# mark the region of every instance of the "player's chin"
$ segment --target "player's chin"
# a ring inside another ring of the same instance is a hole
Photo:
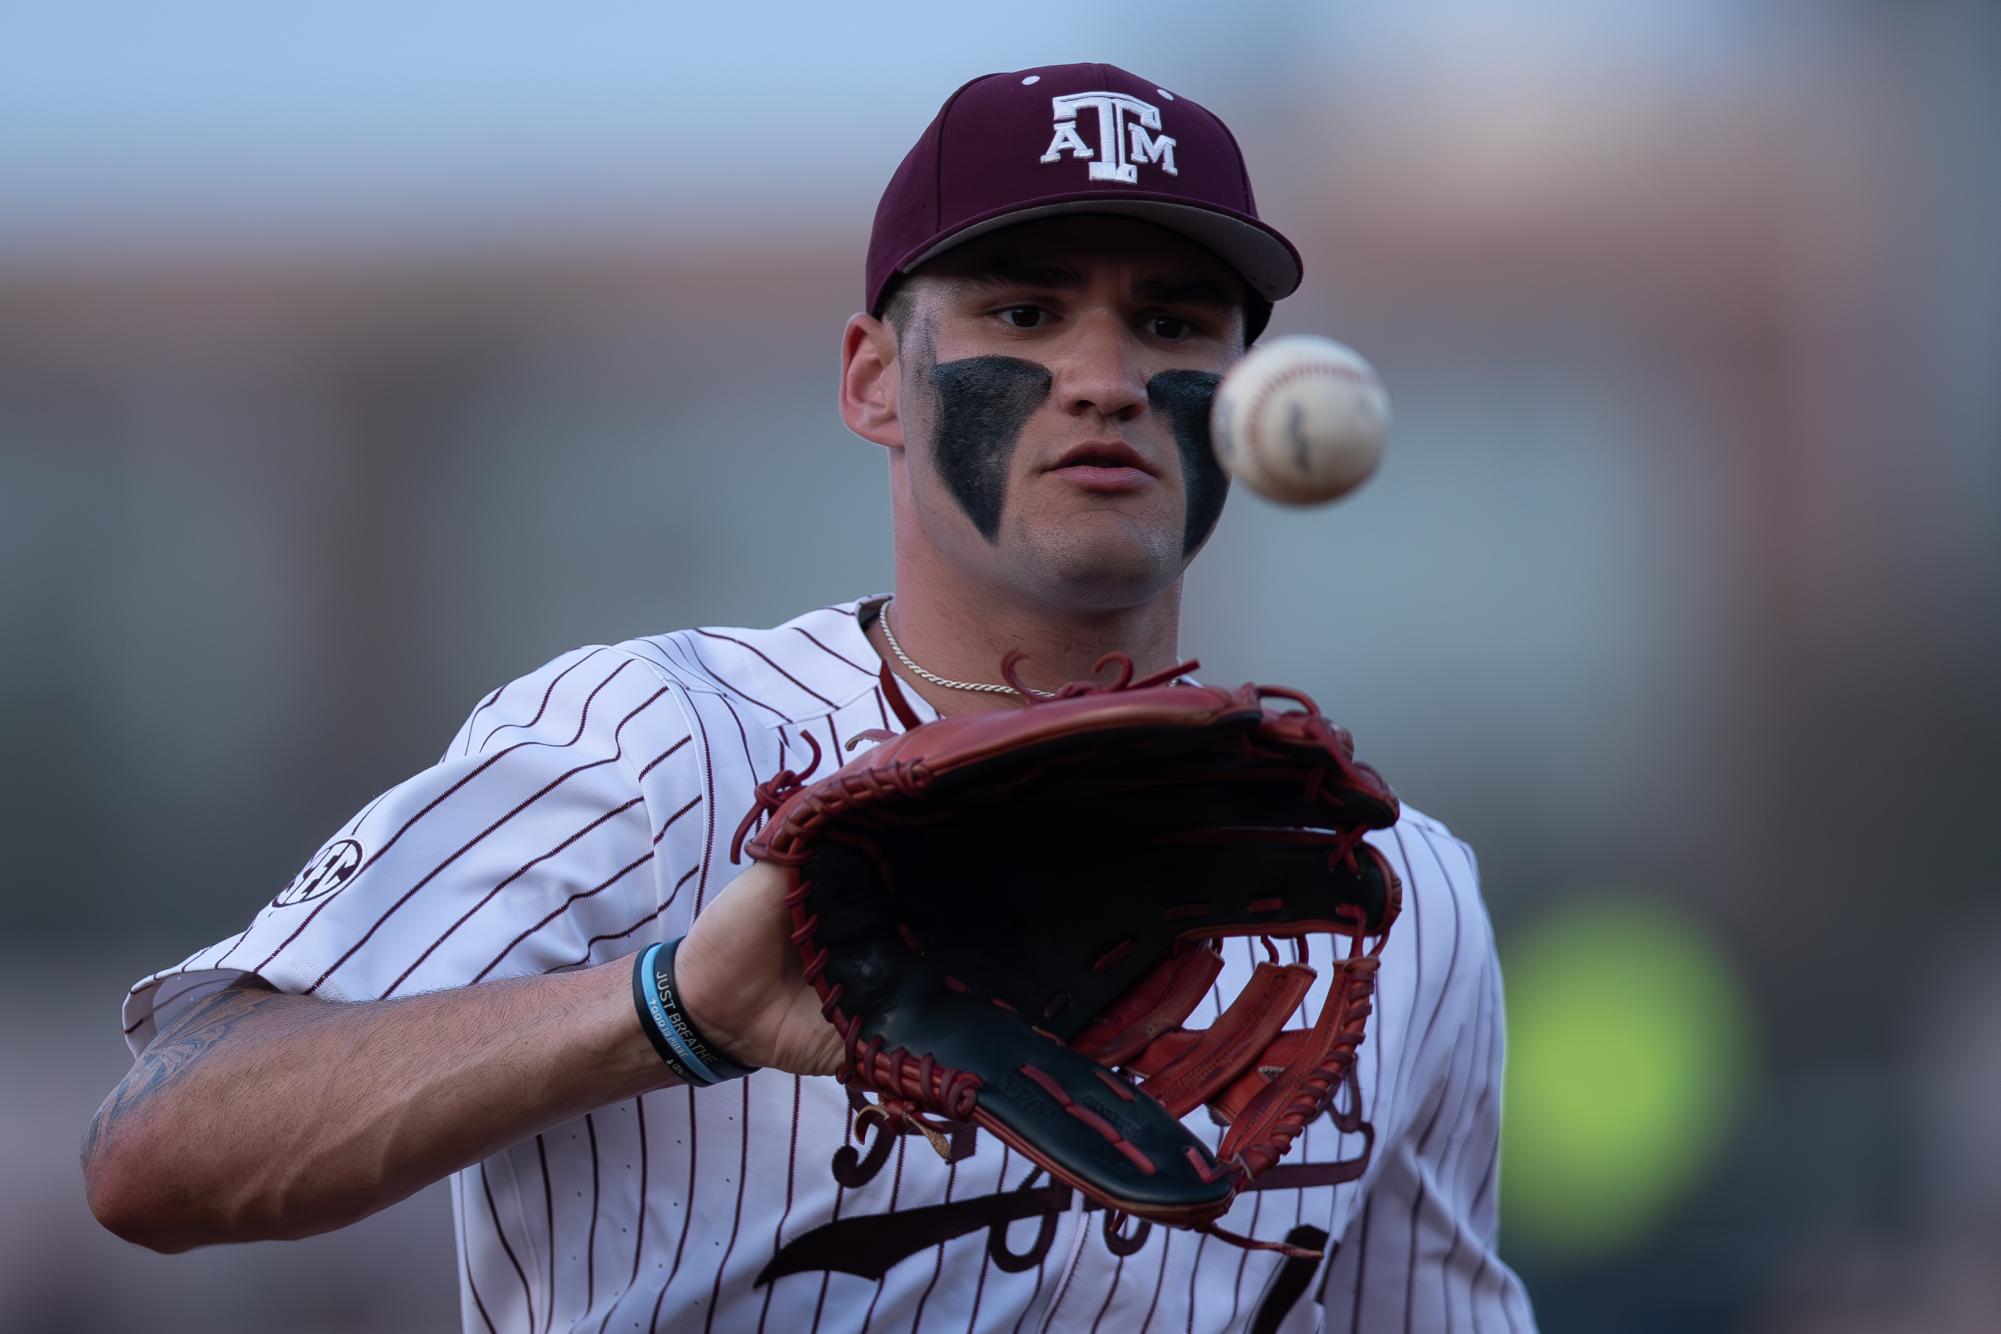
[[[1111,609],[1135,606],[1161,594],[1185,568],[1178,517],[1173,524],[1137,521],[1133,516],[1096,515],[1072,517],[1044,532],[1037,544],[1044,577],[1062,592],[1062,600],[1078,608]]]

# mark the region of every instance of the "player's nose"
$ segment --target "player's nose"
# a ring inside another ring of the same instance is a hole
[[[1145,378],[1138,348],[1120,316],[1113,312],[1098,309],[1082,317],[1056,372],[1055,394],[1064,411],[1076,416],[1095,411],[1112,420],[1127,421],[1138,415],[1147,405]]]

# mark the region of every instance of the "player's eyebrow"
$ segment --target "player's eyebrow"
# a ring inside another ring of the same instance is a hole
[[[986,289],[1023,287],[1057,290],[1074,290],[1082,285],[1082,278],[1077,272],[1059,263],[1028,260],[1000,259],[982,264],[960,276],[963,282]]]
[[[1215,281],[1200,277],[1143,279],[1135,285],[1136,294],[1144,301],[1167,305],[1187,304],[1234,307],[1240,303],[1240,298]]]
[[[1047,291],[1076,291],[1084,285],[1084,278],[1074,269],[1058,261],[1004,255],[971,267],[957,276],[958,283],[981,293],[1018,291],[1023,289]],[[1133,296],[1142,303],[1164,306],[1192,306],[1232,310],[1242,304],[1244,298],[1221,281],[1201,274],[1172,273],[1142,278],[1133,283]]]
[[[986,290],[1022,288],[1073,292],[1084,284],[1082,277],[1073,269],[1059,262],[1007,257],[980,264],[960,275],[960,280],[970,286]],[[1143,302],[1166,305],[1237,306],[1242,298],[1214,279],[1198,275],[1145,277],[1134,284],[1134,294]]]

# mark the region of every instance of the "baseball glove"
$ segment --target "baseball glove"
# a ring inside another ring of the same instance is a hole
[[[1363,835],[1397,821],[1397,797],[1305,695],[1278,687],[1169,684],[1193,662],[1135,682],[1130,660],[1109,654],[1118,676],[1107,684],[1076,683],[1016,711],[948,718],[909,729],[819,781],[807,782],[819,760],[762,785],[732,848],[785,869],[793,934],[807,977],[846,1044],[843,1080],[879,1096],[869,1112],[895,1129],[942,1137],[926,1114],[976,1123],[1109,1210],[1108,1240],[1129,1216],[1263,1246],[1214,1227],[1243,1185],[1283,1157],[1302,1128],[1328,1108],[1364,1037],[1380,951],[1401,904],[1398,878]],[[1181,1027],[1222,970],[1219,941],[1229,936],[1262,937],[1269,957],[1208,1029]],[[1285,1029],[1316,980],[1306,937],[1326,933],[1346,937],[1319,1010],[1306,1028]],[[1179,1120],[1204,1103],[1228,1130],[1214,1151]],[[1281,963],[1275,939],[1292,939],[1295,962]]]

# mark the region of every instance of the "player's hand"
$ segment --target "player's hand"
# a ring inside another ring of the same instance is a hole
[[[773,1068],[799,1074],[830,1075],[841,1069],[843,1046],[837,1030],[821,1015],[821,999],[804,979],[797,951],[790,938],[791,922],[785,903],[786,877],[778,867],[754,861],[698,915],[675,957],[675,987],[695,1027],[727,1056],[744,1065]]]

